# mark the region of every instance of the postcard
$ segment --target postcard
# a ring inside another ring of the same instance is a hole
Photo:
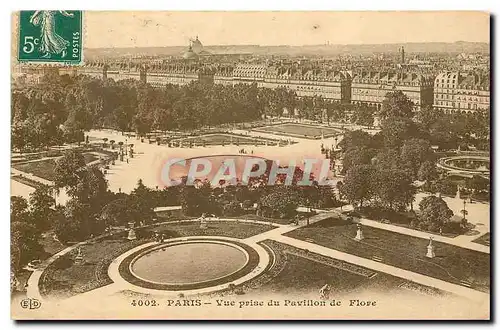
[[[11,78],[11,282],[11,318],[21,320],[490,320],[490,14],[460,11],[420,12],[214,12],[30,10],[12,13]]]

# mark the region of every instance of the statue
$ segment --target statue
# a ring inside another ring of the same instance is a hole
[[[13,292],[17,290],[20,284],[20,283],[15,275],[15,273],[13,272],[11,272],[10,277],[10,286],[11,292]]]
[[[427,247],[427,252],[426,257],[430,258],[434,258],[435,256],[435,248],[433,244],[433,238],[431,235],[430,238],[429,245]]]
[[[360,241],[364,239],[364,234],[363,236],[362,228],[360,224],[357,224],[357,233],[355,239],[356,240]]]
[[[323,300],[327,300],[329,299],[329,295],[331,290],[331,288],[329,284],[325,284],[319,291],[320,299]]]
[[[200,229],[205,229],[209,226],[207,226],[207,221],[205,217],[205,212],[200,218]]]
[[[81,250],[81,247],[78,247],[77,252],[77,254],[74,261],[76,265],[77,264],[82,264],[84,263],[84,259],[83,254]]]
[[[133,222],[129,222],[129,226],[130,228],[129,230],[127,239],[130,240],[136,240],[137,238],[136,233],[134,228],[134,224]]]

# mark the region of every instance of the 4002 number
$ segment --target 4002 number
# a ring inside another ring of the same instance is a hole
[[[140,307],[144,306],[147,307],[151,307],[158,306],[156,300],[135,300],[135,299],[131,301],[131,305],[135,307],[136,306]]]

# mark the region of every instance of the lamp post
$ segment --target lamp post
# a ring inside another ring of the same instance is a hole
[[[465,221],[467,212],[466,209],[466,201],[467,200],[463,199],[463,211],[462,209],[463,213],[462,211],[463,215],[463,218]]]
[[[125,150],[124,148],[125,152],[125,156],[127,160],[128,163],[129,154],[128,156],[127,147],[128,147],[127,144],[128,140],[126,137],[125,142]]]

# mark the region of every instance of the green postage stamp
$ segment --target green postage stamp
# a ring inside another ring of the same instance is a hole
[[[79,64],[82,60],[82,11],[48,10],[38,10],[34,11],[20,11],[19,18],[19,27],[18,60],[21,62],[48,62],[68,64]]]

